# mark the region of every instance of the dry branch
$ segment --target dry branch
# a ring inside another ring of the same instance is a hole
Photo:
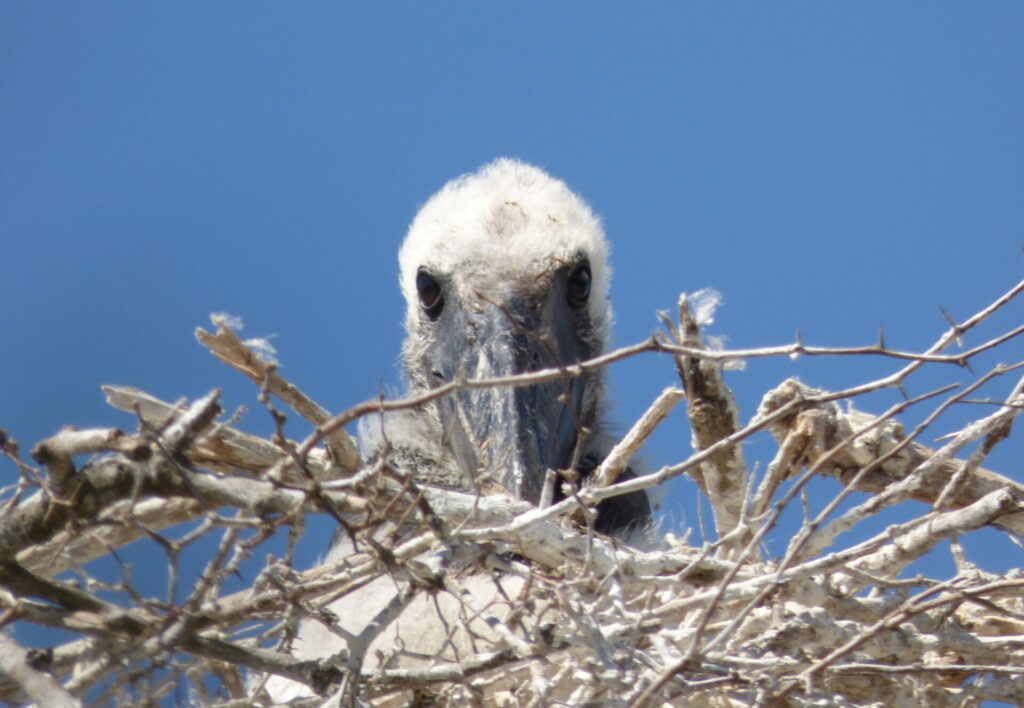
[[[722,378],[722,361],[690,354],[676,354],[676,366],[688,400],[687,411],[693,433],[693,448],[702,452],[734,434],[740,429],[739,415],[734,396]],[[690,472],[700,488],[708,497],[714,514],[716,530],[720,538],[726,536],[736,528],[743,516],[747,470],[740,445],[731,445],[722,448]],[[670,333],[678,345],[692,351],[701,352],[706,350],[701,341],[700,328],[687,297],[684,293],[678,301],[679,323],[677,328],[665,321]]]
[[[200,328],[195,333],[199,342],[208,348],[215,357],[247,376],[262,388],[277,397],[315,426],[322,425],[330,419],[330,414],[294,385],[282,378],[276,371],[276,365],[265,362],[233,332],[224,318],[215,316],[213,322],[217,328],[216,334],[211,334]],[[359,468],[359,456],[353,441],[343,429],[336,429],[327,434],[327,448],[331,457],[342,470],[352,472]]]

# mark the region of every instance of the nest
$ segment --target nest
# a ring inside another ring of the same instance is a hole
[[[255,381],[279,428],[269,439],[250,435],[222,416],[217,390],[192,402],[167,403],[135,389],[106,387],[109,403],[137,416],[138,430],[63,430],[32,449],[35,466],[22,460],[12,439],[0,437],[5,454],[19,467],[19,479],[4,491],[0,519],[0,615],[8,631],[0,635],[0,698],[49,706],[107,704],[162,705],[176,701],[205,706],[271,705],[287,686],[290,705],[963,706],[993,700],[1024,704],[1024,573],[985,573],[967,560],[958,538],[991,525],[1018,539],[1024,534],[1024,486],[980,466],[1024,406],[1022,363],[995,366],[963,386],[904,400],[878,416],[838,401],[900,386],[923,367],[965,365],[1023,331],[1018,327],[966,351],[943,353],[1024,289],[1024,282],[972,317],[949,327],[926,352],[909,354],[877,345],[842,350],[792,345],[743,351],[707,349],[685,298],[667,333],[572,367],[529,375],[554,379],[650,352],[670,353],[682,385],[661,394],[582,487],[570,486],[565,500],[539,508],[497,493],[468,493],[428,486],[384,455],[364,464],[344,426],[380,411],[414,409],[453,387],[394,401],[373,400],[332,416],[277,373],[220,318],[216,332],[197,335],[214,354]],[[602,498],[656,486],[683,474],[694,480],[712,511],[715,540],[696,544],[672,536],[632,545],[593,532],[593,509]],[[723,363],[758,356],[882,356],[897,363],[891,375],[834,393],[788,379],[765,394],[756,416],[743,425],[722,375]],[[627,461],[673,407],[685,399],[695,445],[680,462],[619,482]],[[1009,375],[1018,382],[934,450],[921,444],[921,435],[945,410]],[[328,514],[348,535],[326,562],[307,571],[294,566],[294,550],[309,514]],[[815,477],[838,479],[836,496],[808,510],[783,554],[767,555],[764,540]],[[148,544],[171,578],[165,598],[144,597],[118,552],[128,544]],[[946,578],[907,577],[907,568],[948,540],[956,569]],[[759,431],[770,431],[778,449],[758,477],[749,472],[740,444]],[[306,440],[289,441],[277,400],[315,426]],[[206,549],[191,592],[176,593],[177,575],[190,572],[182,557],[198,546]],[[907,501],[920,502],[909,520],[882,528],[880,512]],[[909,407],[931,407],[920,426],[906,431],[897,420]],[[39,641],[31,626],[61,629],[58,642]],[[316,635],[339,649],[326,656],[310,655]]]

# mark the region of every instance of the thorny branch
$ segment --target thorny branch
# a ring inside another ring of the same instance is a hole
[[[31,450],[36,466],[21,459],[15,442],[0,430],[0,449],[18,471],[0,500],[0,700],[63,706],[117,703],[157,705],[175,695],[210,706],[268,704],[272,677],[286,677],[305,689],[304,705],[436,703],[671,705],[973,705],[984,699],[1024,703],[1024,578],[1019,570],[992,575],[969,564],[957,539],[989,525],[1024,538],[1024,484],[981,467],[992,450],[1011,436],[1014,419],[1024,408],[1024,377],[934,449],[921,441],[943,416],[1020,373],[1021,361],[994,366],[959,389],[944,388],[899,402],[879,416],[837,402],[904,385],[920,369],[950,365],[967,374],[983,353],[1001,351],[1024,327],[1012,327],[971,348],[944,353],[1023,291],[1024,281],[971,317],[951,325],[923,354],[888,349],[883,341],[867,347],[825,348],[796,343],[775,348],[720,350],[708,347],[684,297],[670,332],[576,365],[495,379],[459,381],[404,400],[370,400],[333,416],[257,356],[219,317],[215,334],[198,330],[200,343],[312,424],[315,431],[299,443],[283,439],[288,419],[275,410],[279,433],[269,440],[250,435],[220,417],[219,391],[187,404],[167,403],[134,388],[105,387],[109,403],[136,416],[139,431],[64,429]],[[528,385],[580,374],[652,351],[672,355],[683,386],[663,393],[595,471],[580,493],[542,508],[498,495],[478,496],[424,486],[394,470],[385,459],[362,465],[344,426],[368,414],[416,408],[461,388]],[[718,538],[697,547],[668,535],[639,550],[574,525],[572,512],[614,495],[651,487],[688,474],[712,504]],[[832,393],[790,379],[765,394],[757,414],[744,425],[720,366],[728,360],[801,356],[888,357],[901,365],[887,376]],[[685,394],[693,436],[693,453],[630,480],[616,482],[631,457]],[[328,513],[354,541],[309,571],[294,568],[294,549],[309,514]],[[765,542],[814,479],[838,480],[840,491],[816,504],[779,558],[766,554]],[[313,659],[293,655],[300,621],[341,639],[345,650]],[[952,541],[957,572],[952,578],[904,577],[945,540]],[[740,445],[767,430],[779,445],[758,481],[750,475]],[[329,603],[364,602],[391,591],[364,628],[349,628]],[[920,501],[909,520],[888,526],[878,521],[884,509]],[[165,561],[166,595],[159,598],[140,575],[152,572]],[[123,556],[141,543],[153,551],[146,567],[134,567]],[[55,628],[66,639],[39,641],[32,627]],[[907,432],[896,418],[917,411],[920,423]],[[435,644],[424,643],[429,623],[438,630]]]

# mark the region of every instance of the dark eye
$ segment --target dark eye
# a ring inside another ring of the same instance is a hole
[[[591,286],[591,273],[589,263],[583,262],[575,267],[569,276],[567,283],[567,289],[566,294],[569,305],[574,308],[579,308],[586,304],[590,294]]]
[[[444,300],[441,285],[431,274],[421,268],[417,274],[416,284],[421,307],[430,320],[436,320],[440,315],[444,306]]]

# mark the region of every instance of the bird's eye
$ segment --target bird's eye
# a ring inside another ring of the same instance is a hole
[[[571,307],[578,308],[582,307],[587,301],[589,297],[591,288],[591,273],[589,263],[583,262],[576,266],[570,274],[568,280],[566,293],[568,302]]]
[[[436,320],[440,315],[444,306],[444,299],[440,283],[429,273],[421,268],[417,274],[416,284],[421,307],[430,320]]]

